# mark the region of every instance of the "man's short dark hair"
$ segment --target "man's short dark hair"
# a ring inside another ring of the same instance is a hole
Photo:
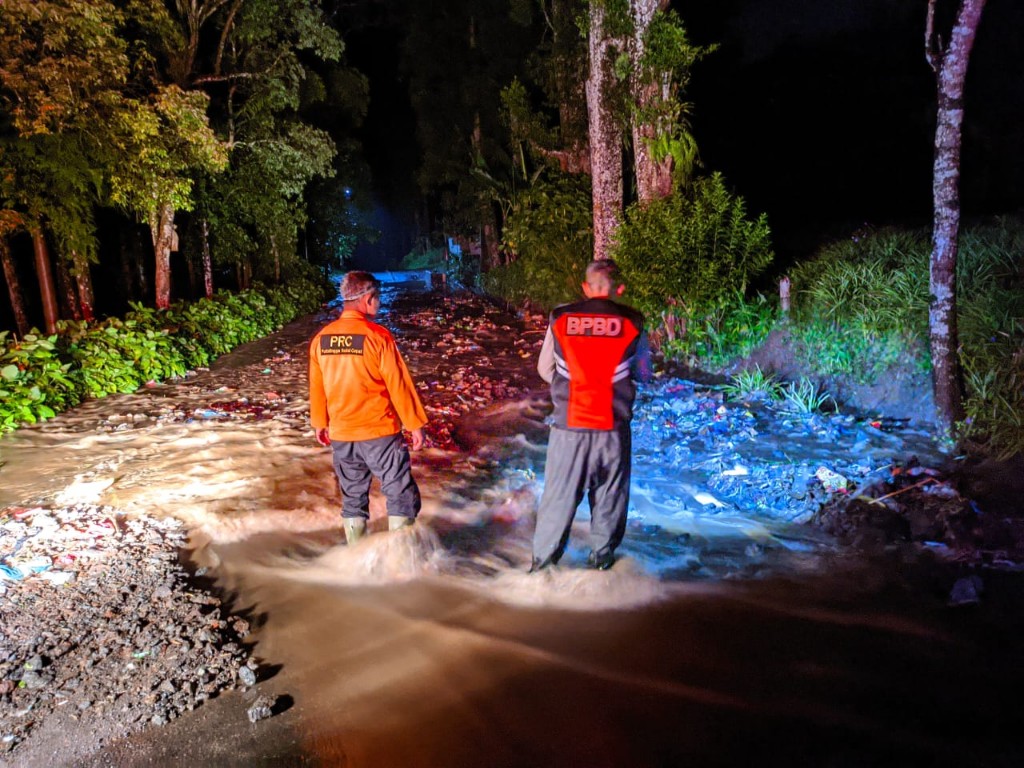
[[[363,271],[350,271],[343,278],[340,285],[340,291],[343,302],[354,301],[367,294],[375,293],[380,294],[380,282],[373,274]]]
[[[592,288],[612,293],[621,283],[621,276],[618,266],[613,259],[604,258],[591,261],[586,270],[586,281]]]

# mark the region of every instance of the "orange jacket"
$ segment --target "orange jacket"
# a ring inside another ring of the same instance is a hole
[[[309,346],[310,413],[312,428],[317,429],[328,427],[331,440],[358,441],[397,434],[403,426],[411,431],[427,424],[427,417],[408,370],[389,331],[354,310],[344,310],[340,317],[320,330]]]

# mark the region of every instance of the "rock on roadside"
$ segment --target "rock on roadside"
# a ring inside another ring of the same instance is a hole
[[[107,737],[126,735],[148,725],[163,725],[224,690],[237,687],[249,654],[242,641],[249,629],[246,619],[224,613],[219,597],[196,584],[180,561],[187,533],[179,521],[138,516],[125,517],[108,508],[82,505],[52,509],[37,507],[0,509],[0,554],[6,567],[0,590],[0,755],[16,760],[20,744],[37,729],[58,719],[81,733],[91,733],[101,721]]]

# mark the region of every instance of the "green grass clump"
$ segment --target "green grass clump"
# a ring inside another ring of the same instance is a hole
[[[928,329],[930,234],[927,230],[885,230],[864,233],[824,248],[817,257],[793,269],[794,309],[791,330],[802,365],[815,374],[843,374],[860,383],[874,383],[896,364],[908,364],[923,371],[929,370]],[[959,245],[957,271],[958,327],[964,378],[966,420],[958,427],[961,438],[981,450],[1007,457],[1024,451],[1024,317],[1024,221],[1009,217],[963,228]]]
[[[721,387],[724,394],[733,400],[750,401],[762,400],[771,402],[779,400],[782,396],[782,385],[774,374],[764,372],[758,364],[753,368],[740,371],[732,375],[729,382]]]

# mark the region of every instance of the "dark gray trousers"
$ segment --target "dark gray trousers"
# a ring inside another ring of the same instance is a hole
[[[605,431],[577,431],[551,428],[545,472],[545,485],[538,512],[533,542],[533,558],[542,563],[557,563],[564,553],[576,511],[586,492],[591,512],[590,540],[593,552],[598,558],[612,555],[621,542],[625,532],[629,495],[631,467],[631,434],[628,425],[620,429]]]
[[[389,436],[361,441],[332,441],[333,464],[343,499],[342,518],[369,518],[369,490],[374,475],[379,478],[382,492],[386,499],[388,516],[417,517],[421,507],[420,491],[412,476],[410,456],[401,433]]]

